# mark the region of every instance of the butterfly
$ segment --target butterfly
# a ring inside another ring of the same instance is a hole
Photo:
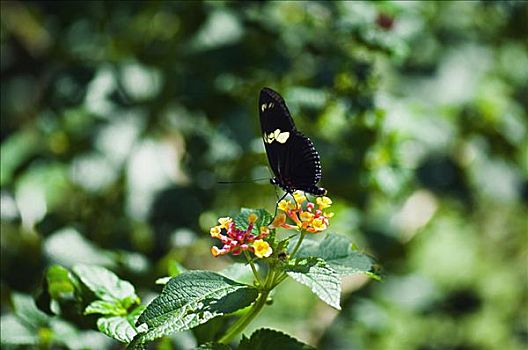
[[[280,94],[269,88],[264,88],[260,91],[259,100],[259,111],[261,128],[268,161],[275,177],[269,182],[280,187],[288,194],[298,190],[317,196],[327,195],[326,189],[316,186],[321,178],[321,166],[320,157],[311,140],[296,129],[294,122],[284,100]]]

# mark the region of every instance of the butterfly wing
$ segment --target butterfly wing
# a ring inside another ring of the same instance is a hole
[[[282,97],[276,92],[268,88],[263,88],[260,93],[259,100],[259,110],[261,129],[263,134],[263,138],[269,164],[275,176],[280,180],[282,172],[286,171],[285,166],[288,155],[288,150],[290,142],[289,138],[296,130],[292,117]]]
[[[287,191],[294,190],[299,190],[318,195],[326,193],[325,190],[316,186],[321,178],[321,167],[320,158],[311,140],[297,130],[290,113],[282,97],[276,92],[268,88],[263,88],[260,93],[259,100],[259,110],[261,127],[268,160],[271,168],[280,186]]]
[[[311,140],[300,132],[296,132],[289,145],[288,146],[288,154],[287,161],[281,174],[283,182],[296,189],[305,191],[311,193],[313,188],[321,179],[321,166],[320,157]]]

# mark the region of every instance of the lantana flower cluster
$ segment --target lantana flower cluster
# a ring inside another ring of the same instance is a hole
[[[327,229],[329,225],[329,219],[334,216],[334,213],[324,211],[331,206],[332,200],[326,196],[316,198],[316,203],[310,202],[302,192],[296,190],[293,194],[295,202],[288,200],[283,200],[279,202],[278,207],[281,211],[275,218],[270,227],[273,228],[282,227],[288,229],[302,230],[313,233],[321,232]],[[295,225],[289,224],[286,222],[288,217],[293,221]]]
[[[210,229],[210,233],[211,237],[220,239],[223,244],[222,249],[215,246],[211,247],[211,252],[214,257],[231,253],[234,255],[238,255],[245,251],[253,252],[258,258],[263,258],[268,257],[272,254],[273,250],[269,243],[264,240],[270,233],[269,228],[265,226],[259,228],[259,232],[258,236],[251,233],[257,219],[257,214],[251,213],[248,217],[248,227],[244,230],[237,228],[235,223],[231,217],[218,218],[219,225],[215,226]]]

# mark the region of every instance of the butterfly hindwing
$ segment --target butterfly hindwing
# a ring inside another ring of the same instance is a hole
[[[297,189],[306,190],[319,182],[321,178],[321,167],[320,158],[311,140],[299,132],[297,132],[288,150],[290,154],[287,174],[283,174],[288,180],[293,178],[294,185]]]

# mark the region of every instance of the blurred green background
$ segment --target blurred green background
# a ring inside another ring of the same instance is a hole
[[[174,273],[180,268],[219,270],[229,264],[229,258],[211,258],[208,230],[219,216],[235,215],[241,207],[275,208],[276,190],[266,182],[221,185],[216,182],[270,177],[259,129],[257,101],[259,89],[270,86],[284,95],[298,128],[312,138],[322,158],[324,186],[336,205],[331,231],[347,236],[375,257],[383,267],[384,281],[377,283],[360,276],[345,281],[340,314],[319,301],[304,287],[289,281],[278,288],[274,301],[251,327],[270,327],[284,331],[320,349],[526,349],[528,345],[528,3],[519,1],[476,2],[127,2],[31,2],[1,1],[1,304],[3,345],[32,347],[44,343],[66,348],[120,348],[114,341],[92,330],[94,323],[68,322],[35,332],[30,321],[13,315],[11,298],[18,293],[38,296],[46,267],[55,262],[69,267],[80,262],[104,265],[134,284],[145,302],[161,291],[154,280]],[[157,346],[188,350],[196,343],[190,332],[175,335]]]

